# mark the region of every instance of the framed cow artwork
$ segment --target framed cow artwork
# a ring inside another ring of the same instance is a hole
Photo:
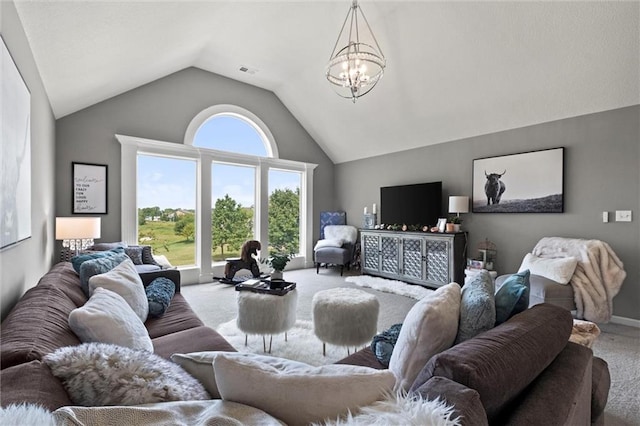
[[[477,159],[473,159],[472,208],[473,213],[564,213],[564,147]]]

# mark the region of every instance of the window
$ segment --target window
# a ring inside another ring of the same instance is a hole
[[[193,146],[209,148],[217,150],[264,157],[268,154],[263,139],[255,127],[248,122],[232,115],[224,114],[220,114],[205,121],[197,130],[193,140]]]
[[[142,245],[151,245],[155,254],[164,254],[173,266],[195,265],[196,253],[195,248],[196,230],[195,225],[196,203],[196,162],[192,160],[154,156],[141,154],[138,158],[138,168],[137,185],[138,237],[137,242]]]
[[[132,243],[152,244],[155,253],[165,255],[173,265],[180,267],[184,284],[210,281],[212,276],[222,276],[225,257],[238,257],[241,244],[250,238],[263,242],[262,258],[268,256],[266,244],[269,240],[269,251],[283,251],[297,253],[298,257],[289,264],[291,269],[312,263],[311,226],[313,176],[314,164],[279,159],[277,146],[270,131],[260,119],[248,111],[229,105],[219,105],[207,109],[198,114],[188,126],[183,144],[173,143],[121,135],[115,135],[122,146],[122,182],[137,182],[137,185],[122,185],[122,240]]]
[[[255,187],[255,168],[253,167],[214,162],[212,166],[212,248],[213,252],[212,261],[221,261],[228,257],[240,257],[240,248],[245,241],[255,238],[255,225],[254,208],[256,196]]]
[[[301,177],[299,172],[295,172],[282,170],[270,169],[269,172],[269,246],[269,251],[283,254],[292,253],[298,254],[300,250],[300,197]]]

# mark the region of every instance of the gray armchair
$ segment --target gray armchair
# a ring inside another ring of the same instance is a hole
[[[344,267],[350,268],[351,262],[353,260],[357,237],[357,228],[349,225],[328,225],[324,227],[324,239],[318,241],[314,249],[314,260],[316,268],[316,272],[319,273],[319,269],[322,264],[329,265],[339,265],[341,268],[341,276],[343,275]]]

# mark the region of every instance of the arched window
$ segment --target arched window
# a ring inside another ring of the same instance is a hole
[[[179,266],[185,283],[204,282],[212,276],[221,276],[225,258],[238,256],[241,243],[252,238],[262,242],[261,258],[275,252],[298,254],[289,268],[309,266],[312,258],[311,237],[314,164],[280,159],[275,141],[265,123],[249,111],[233,105],[216,105],[203,110],[189,124],[182,144],[151,140],[121,135],[115,135],[122,145],[122,182],[136,181],[137,185],[122,185],[122,240],[128,242],[152,245],[156,254],[163,255],[175,266]],[[194,197],[185,200],[185,195],[196,193]]]
[[[199,128],[194,136],[193,145],[198,147],[202,147],[222,151],[232,152],[263,157],[267,157],[267,151],[263,139],[253,126],[243,120],[232,115],[222,114],[212,117],[204,122]]]
[[[224,104],[212,106],[200,112],[190,123],[185,134],[184,144],[188,145],[235,153],[265,157],[278,158],[278,151],[273,137],[265,123],[249,111],[237,106]]]

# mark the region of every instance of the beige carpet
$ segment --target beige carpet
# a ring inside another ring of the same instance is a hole
[[[594,354],[604,359],[609,364],[612,380],[608,403],[605,412],[605,426],[640,426],[640,329],[616,324],[599,324],[602,332],[596,341],[593,348]],[[316,292],[325,289],[339,287],[358,288],[376,295],[380,302],[380,313],[378,323],[378,330],[384,330],[396,323],[402,322],[406,314],[417,300],[412,298],[358,286],[345,280],[346,276],[359,276],[358,271],[345,271],[345,277],[340,277],[339,270],[322,268],[317,276],[314,269],[308,269],[285,271],[285,279],[296,282],[298,291],[298,320],[311,321],[311,299]],[[237,314],[236,301],[236,293],[233,286],[217,283],[211,283],[184,287],[182,292],[204,323],[214,329],[235,318]],[[282,345],[281,338],[274,337],[273,345]],[[261,347],[261,339],[254,337]]]

